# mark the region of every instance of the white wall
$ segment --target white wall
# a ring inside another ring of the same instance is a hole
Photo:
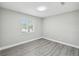
[[[0,8],[0,47],[6,46],[14,44],[18,42],[26,41],[37,38],[41,37],[42,31],[41,26],[42,26],[41,22],[42,24],[42,20],[39,18],[27,15],[20,13],[12,11],[6,9]],[[20,20],[23,19],[21,18],[25,16],[27,19],[31,19],[33,21],[35,29],[33,33],[22,33],[20,30]]]
[[[44,33],[44,37],[50,38],[52,40],[60,41],[66,43],[71,44],[75,46],[79,46],[79,11],[73,11],[75,12],[71,12],[58,15],[45,18],[44,21],[43,27],[45,27],[43,29]]]

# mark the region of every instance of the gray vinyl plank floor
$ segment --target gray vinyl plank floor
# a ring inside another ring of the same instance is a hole
[[[1,55],[4,56],[78,56],[79,54],[79,49],[68,46],[58,43],[51,41],[41,38],[42,39],[40,39],[27,43],[14,47],[1,51]]]

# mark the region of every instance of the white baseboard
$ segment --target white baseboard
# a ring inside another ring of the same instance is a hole
[[[62,44],[76,48],[78,48],[79,50],[79,46],[78,46],[71,44],[60,41],[55,40],[47,37],[41,37],[33,39],[26,41],[20,42],[12,45],[1,47],[0,46],[0,51],[3,50],[13,47],[26,43],[36,40],[42,38],[52,41]]]
[[[69,46],[76,48],[78,48],[79,50],[79,46],[71,44],[64,42],[53,39],[46,37],[42,37],[45,39],[55,42],[62,44]]]
[[[41,38],[43,37],[38,37],[40,38],[37,38],[25,41],[17,43],[12,45],[1,47],[0,46],[0,51],[3,50],[13,47],[26,43],[36,40]]]

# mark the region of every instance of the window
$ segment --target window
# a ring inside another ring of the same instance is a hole
[[[21,19],[21,31],[24,32],[34,32],[34,30],[32,20],[28,19],[24,17],[25,18]]]

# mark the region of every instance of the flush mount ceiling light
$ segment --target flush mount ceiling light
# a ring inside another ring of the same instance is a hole
[[[36,8],[38,9],[36,10],[41,11],[45,11],[47,9],[46,6],[40,6]]]
[[[61,1],[61,5],[64,5],[66,3],[62,2]]]

